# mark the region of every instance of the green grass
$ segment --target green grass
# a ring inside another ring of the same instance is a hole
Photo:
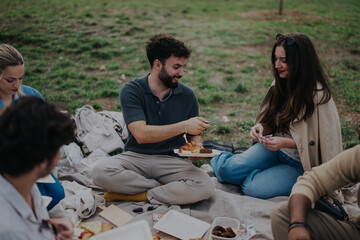
[[[73,113],[78,108],[85,104],[90,104],[99,109],[115,110],[120,111],[118,95],[124,83],[137,77],[145,75],[149,70],[144,47],[146,40],[155,33],[166,32],[182,40],[192,48],[193,52],[188,62],[185,76],[181,81],[194,89],[198,96],[202,116],[211,120],[221,119],[224,114],[230,118],[230,123],[215,126],[205,134],[204,138],[218,141],[231,140],[235,146],[249,146],[251,142],[248,132],[254,121],[258,107],[272,80],[270,61],[270,53],[275,34],[294,31],[305,33],[311,37],[327,70],[341,119],[344,147],[350,147],[358,142],[356,129],[360,121],[360,27],[360,2],[356,0],[321,0],[317,1],[303,0],[284,1],[283,15],[277,15],[279,1],[267,0],[258,1],[242,0],[201,0],[193,1],[157,0],[151,1],[141,0],[133,1],[57,0],[2,0],[0,4],[0,42],[12,44],[25,56],[26,70],[24,84],[37,88],[44,96],[47,101],[60,103]]]

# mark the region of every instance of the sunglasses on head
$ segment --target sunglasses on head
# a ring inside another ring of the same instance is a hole
[[[282,34],[277,34],[276,36],[276,40],[279,41],[285,40],[283,41],[289,46],[293,45],[296,42],[295,39],[288,37],[287,37]]]

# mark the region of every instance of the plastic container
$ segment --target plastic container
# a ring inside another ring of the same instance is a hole
[[[232,228],[235,233],[235,235],[240,228],[240,221],[236,219],[232,218],[222,217],[216,217],[213,222],[210,231],[212,240],[234,240],[238,238],[236,236],[233,238],[227,238],[214,235],[212,233],[214,227],[219,225],[225,228],[229,227]]]

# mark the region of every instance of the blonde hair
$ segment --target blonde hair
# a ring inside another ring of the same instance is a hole
[[[0,74],[2,74],[3,70],[7,68],[9,66],[15,66],[22,65],[24,64],[24,60],[22,55],[13,47],[11,45],[5,44],[0,44]],[[23,94],[20,88],[19,89],[18,94],[20,95],[24,95]]]

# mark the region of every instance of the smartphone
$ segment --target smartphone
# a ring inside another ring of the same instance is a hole
[[[271,139],[270,138],[274,135],[271,134],[270,135],[260,136],[258,136],[259,143],[260,142],[263,140],[263,141],[267,141]]]

